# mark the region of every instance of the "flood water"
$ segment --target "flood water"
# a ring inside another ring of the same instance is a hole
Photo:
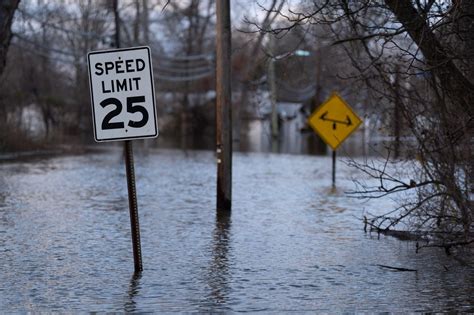
[[[333,311],[338,312],[371,311],[474,311],[474,273],[471,256],[463,264],[437,249],[425,249],[416,255],[414,244],[387,237],[365,234],[360,219],[365,211],[382,211],[394,206],[391,201],[375,200],[368,202],[348,198],[343,192],[354,188],[350,178],[359,175],[339,162],[336,192],[330,189],[330,157],[248,153],[235,153],[234,158],[233,210],[231,216],[215,216],[215,158],[211,152],[150,149],[135,156],[144,272],[134,277],[125,172],[120,149],[94,154],[0,163],[0,308],[3,312],[30,311],[144,312],[155,311]],[[377,264],[416,269],[418,272],[396,272],[381,268]]]

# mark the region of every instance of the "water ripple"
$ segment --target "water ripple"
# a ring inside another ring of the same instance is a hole
[[[472,267],[462,266],[435,249],[415,255],[413,244],[400,242],[391,238],[371,238],[364,234],[358,219],[366,208],[392,207],[391,203],[362,203],[346,197],[343,192],[353,188],[350,177],[355,175],[342,164],[338,169],[338,189],[330,188],[330,158],[322,157],[262,154],[234,154],[233,210],[231,215],[215,215],[215,158],[211,152],[187,152],[151,149],[147,154],[138,154],[135,158],[144,268],[143,274],[133,275],[125,172],[121,152],[53,158],[41,160],[0,164],[0,310],[7,312],[154,312],[158,311],[237,312],[335,311],[339,312],[473,311],[474,272]],[[418,269],[417,273],[387,272],[376,264],[395,265]]]

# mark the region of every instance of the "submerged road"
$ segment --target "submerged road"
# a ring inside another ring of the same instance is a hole
[[[391,200],[372,200],[368,202],[349,198],[343,192],[355,188],[350,178],[359,175],[339,162],[336,192],[331,189],[331,157],[235,153],[234,158],[233,213],[229,216],[215,216],[215,159],[212,152],[163,150],[152,149],[135,157],[144,272],[134,277],[125,171],[120,150],[104,153],[0,163],[0,308],[3,312],[26,311],[109,311],[128,312],[167,311],[330,311],[343,312],[366,311],[474,311],[474,274],[472,257],[467,257],[468,265],[463,265],[436,249],[425,249],[415,255],[415,244],[388,237],[364,234],[361,219],[364,213],[388,210],[395,205]],[[418,272],[398,272],[378,265],[416,269]]]

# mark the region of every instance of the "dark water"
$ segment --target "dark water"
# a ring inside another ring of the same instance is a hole
[[[0,163],[0,308],[2,312],[25,311],[115,311],[123,312],[174,311],[443,311],[451,310],[474,311],[474,270],[445,255],[442,251],[427,249],[416,255],[413,244],[386,237],[364,234],[359,218],[364,211],[386,210],[393,205],[388,201],[363,202],[345,197],[343,191],[353,188],[349,177],[355,173],[338,164],[338,191],[330,191],[330,158],[323,157],[259,154],[234,154],[233,217],[215,216],[215,160],[211,152],[184,152],[168,150],[152,150],[135,156],[144,268],[141,276],[133,276],[133,269],[125,176],[121,152],[117,150],[102,154],[62,157],[25,162]],[[377,264],[417,269],[419,272],[395,272],[380,268]]]

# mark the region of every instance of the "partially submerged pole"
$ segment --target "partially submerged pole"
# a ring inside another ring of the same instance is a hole
[[[231,33],[230,10],[230,0],[218,0],[216,3],[216,12],[217,16],[216,29],[216,128],[216,143],[217,165],[217,211],[231,211],[232,168],[232,126],[231,103]]]
[[[333,150],[332,155],[332,187],[335,188],[336,186],[336,150]]]
[[[278,140],[278,120],[277,97],[277,93],[275,64],[276,60],[275,57],[271,57],[268,62],[268,81],[270,93],[271,107],[271,129],[272,141],[275,142]],[[269,38],[269,44],[271,52],[270,53],[274,54],[274,43],[273,34]]]
[[[124,154],[126,169],[127,183],[129,203],[132,242],[134,262],[134,269],[136,273],[143,271],[141,249],[140,232],[138,210],[134,165],[133,156],[133,146],[131,140],[125,140],[124,145]],[[118,0],[113,0],[113,6],[115,25],[115,47],[120,49],[120,19],[118,11]]]
[[[140,272],[143,270],[142,261],[141,249],[140,232],[138,210],[137,197],[135,181],[135,177],[133,157],[133,149],[131,140],[126,140],[124,146],[124,150],[126,169],[127,181],[129,204],[130,220],[134,262],[134,268],[135,272]]]

